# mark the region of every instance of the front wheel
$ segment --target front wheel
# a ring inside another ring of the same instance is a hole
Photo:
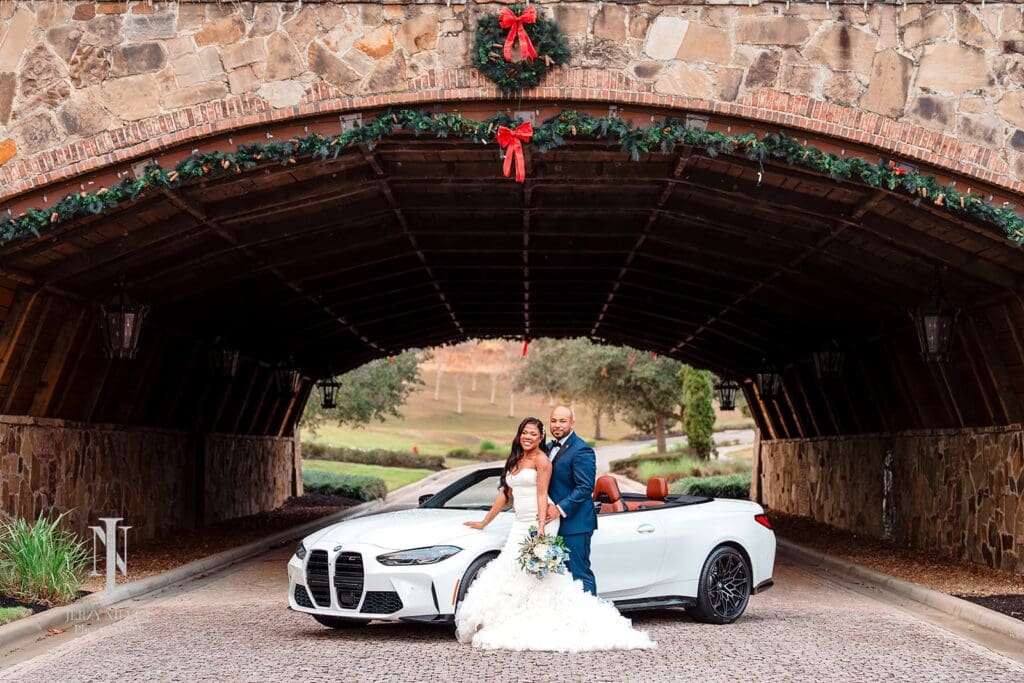
[[[456,603],[456,615],[470,587],[481,570],[497,556],[493,554],[489,554],[480,557],[473,561],[467,569],[460,583]]]
[[[739,550],[730,546],[719,546],[707,558],[701,572],[697,605],[687,609],[688,614],[698,621],[716,624],[730,624],[741,616],[745,610],[751,593],[751,570],[745,558]]]
[[[360,620],[356,620],[325,615],[313,614],[313,618],[322,625],[332,628],[339,629],[350,629],[364,626],[370,622]]]

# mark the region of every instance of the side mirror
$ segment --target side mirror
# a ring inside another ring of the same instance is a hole
[[[422,506],[425,502],[435,495],[431,493],[424,494],[418,497],[418,504]]]

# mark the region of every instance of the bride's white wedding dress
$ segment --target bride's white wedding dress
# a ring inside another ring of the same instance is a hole
[[[517,561],[521,541],[528,535],[530,527],[536,524],[537,510],[536,469],[529,468],[508,476],[507,481],[513,492],[515,519],[502,552],[478,573],[456,615],[457,635],[460,642],[487,649],[529,650],[575,652],[599,650],[656,648],[646,632],[633,629],[630,620],[622,616],[612,604],[586,592],[581,582],[573,580],[570,574],[555,574],[539,579],[520,568]],[[546,525],[545,534],[558,534],[558,520]]]

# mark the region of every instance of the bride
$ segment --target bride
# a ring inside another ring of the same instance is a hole
[[[568,574],[550,574],[540,579],[520,568],[517,561],[521,541],[529,535],[530,526],[536,526],[539,534],[557,535],[559,520],[544,523],[552,465],[544,449],[544,425],[538,418],[527,418],[520,424],[501,478],[498,495],[484,520],[464,523],[475,529],[483,529],[512,501],[515,517],[506,544],[499,555],[482,569],[470,587],[456,615],[457,636],[460,642],[487,649],[532,650],[572,652],[599,650],[652,648],[657,646],[645,632],[633,629],[630,620],[620,615],[613,605],[588,593]]]

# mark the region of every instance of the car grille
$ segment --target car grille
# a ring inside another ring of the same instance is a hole
[[[298,605],[307,608],[314,608],[315,606],[310,599],[306,590],[302,585],[296,584],[294,591],[294,599]]]
[[[361,554],[353,552],[343,552],[338,555],[335,561],[334,585],[339,607],[353,609],[358,606],[364,586],[364,569]]]
[[[327,552],[323,550],[312,550],[306,564],[306,583],[318,607],[330,607],[330,585]]]
[[[362,613],[385,614],[390,614],[402,609],[403,604],[397,592],[367,591],[361,610]]]

